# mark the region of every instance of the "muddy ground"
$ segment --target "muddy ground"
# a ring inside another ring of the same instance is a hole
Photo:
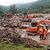
[[[25,42],[26,44],[30,46],[31,45],[31,46],[34,46],[34,42],[35,42],[35,46],[40,43],[40,44],[44,44],[44,45],[50,45],[50,33],[48,35],[46,40],[40,40],[38,35],[34,36],[27,35],[26,29],[20,29],[19,27],[17,27],[17,24],[18,24],[17,21],[19,21],[19,20],[17,20],[17,16],[13,16],[14,17],[8,18],[8,17],[2,17],[2,18],[0,18],[0,38],[2,40],[3,39],[9,41],[17,42],[17,43],[20,42],[21,38],[23,39],[24,42]],[[47,16],[47,17],[50,16],[50,14],[41,14],[45,16]],[[18,36],[16,36],[16,34],[18,35],[18,34],[20,35],[19,37]],[[8,32],[8,35],[7,35]],[[5,30],[3,31],[3,30]],[[13,36],[13,35],[15,35]],[[20,37],[20,36],[22,36]],[[35,15],[35,14],[34,14]],[[39,14],[38,15],[39,15]],[[18,18],[19,19],[19,18]],[[2,19],[2,20],[1,20]],[[49,30],[50,30],[50,29]],[[49,31],[50,32],[50,31]],[[3,36],[2,36],[3,35]],[[5,39],[4,38],[5,38]],[[12,39],[11,38],[12,38]],[[15,40],[14,40],[15,39]],[[29,42],[29,43],[28,43]]]

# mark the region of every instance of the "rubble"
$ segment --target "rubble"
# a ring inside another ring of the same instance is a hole
[[[31,48],[35,47],[39,48],[43,47],[43,45],[37,42],[36,41],[29,38],[23,38],[23,40],[24,44],[28,47],[33,47]]]
[[[5,16],[0,18],[0,26],[5,27],[15,27],[13,26],[17,27],[17,25],[18,25],[20,21],[16,19],[16,16],[9,15],[5,15]]]
[[[13,42],[17,44],[19,44],[19,43],[23,42],[26,46],[28,46],[28,47],[42,47],[43,46],[36,41],[31,39],[31,38],[25,38],[27,34],[26,34],[26,31],[23,31],[23,33],[22,32],[21,30],[17,30],[18,28],[17,27],[19,23],[21,24],[20,22],[20,20],[17,20],[17,16],[14,16],[9,14],[7,15],[5,14],[5,16],[0,18],[0,42],[8,41],[8,42]],[[24,32],[24,36],[22,36]],[[21,25],[20,25],[21,26]],[[26,35],[25,34],[26,34]],[[25,37],[24,36],[25,36]]]
[[[13,42],[19,44],[21,39],[21,37],[17,31],[12,28],[10,28],[0,27],[0,42],[6,41],[11,42]]]
[[[19,22],[18,21],[17,19],[16,21],[16,16],[14,16],[10,13],[5,14],[3,17],[0,17],[0,42],[8,41],[9,42],[13,42],[19,44],[21,40],[21,37],[16,29]],[[16,28],[15,29],[15,27],[16,27]]]

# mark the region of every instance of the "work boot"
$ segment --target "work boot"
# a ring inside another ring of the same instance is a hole
[[[46,38],[43,39],[46,40]]]

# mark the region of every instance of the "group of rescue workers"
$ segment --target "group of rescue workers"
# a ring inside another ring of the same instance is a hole
[[[48,34],[48,27],[44,26],[45,27],[41,26],[37,25],[38,29],[39,28],[38,31],[38,35],[39,33],[40,40],[45,40]],[[35,16],[28,16],[26,12],[25,14],[24,12],[24,16],[27,16],[29,18],[37,17]],[[43,25],[44,23],[39,22]],[[38,27],[38,26],[39,26],[39,27]]]
[[[40,26],[39,29],[38,33],[39,33],[40,40],[45,40],[48,34],[48,27],[46,27]]]

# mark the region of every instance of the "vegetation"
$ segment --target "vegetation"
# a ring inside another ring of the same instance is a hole
[[[32,13],[50,13],[50,0],[38,0],[38,1],[34,3],[32,2],[33,3],[23,4],[16,4],[9,6],[5,7],[7,6],[0,6],[0,16],[4,13],[2,12],[6,13],[4,12],[10,12],[14,14],[17,13],[25,13],[23,12]]]
[[[38,2],[25,4],[26,5],[20,5],[19,9],[17,5],[15,6],[16,8],[16,12],[21,13],[25,12],[30,13],[50,13],[50,0],[39,0]],[[30,5],[30,6],[29,7],[29,5]],[[24,8],[23,9],[23,7],[24,7]],[[14,11],[15,11],[15,10],[14,9]]]
[[[0,16],[1,16],[5,13],[3,11],[0,11]]]
[[[13,5],[11,5],[9,11],[10,12],[13,14],[17,13],[16,12],[16,8],[15,4]]]
[[[47,50],[44,48],[30,48],[24,46],[26,45],[22,44],[19,44],[18,46],[13,43],[0,43],[0,50]]]

